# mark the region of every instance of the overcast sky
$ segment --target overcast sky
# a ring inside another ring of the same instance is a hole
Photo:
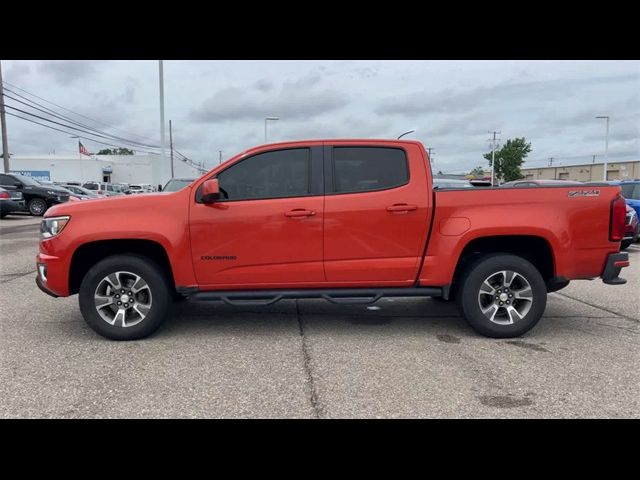
[[[500,130],[502,140],[522,136],[532,143],[529,165],[544,165],[551,156],[563,163],[573,163],[603,154],[605,125],[595,115],[611,116],[609,150],[611,159],[640,159],[640,61],[253,61],[164,61],[166,119],[172,119],[175,148],[196,161],[204,161],[208,168],[218,163],[218,150],[222,150],[224,159],[252,146],[264,143],[264,116],[278,116],[281,120],[269,123],[269,141],[338,137],[393,138],[412,128],[417,132],[405,138],[415,138],[434,149],[435,170],[458,173],[486,163],[481,154],[489,150],[489,130]],[[119,130],[93,124],[119,136],[138,139],[144,137],[159,144],[158,61],[14,61],[4,60],[3,69],[4,81],[77,112],[115,127]],[[15,155],[77,152],[76,142],[67,135],[8,116],[10,151]],[[94,152],[104,147],[87,139],[83,143]],[[6,103],[19,107],[18,103],[9,99]],[[80,116],[78,121],[91,123]]]

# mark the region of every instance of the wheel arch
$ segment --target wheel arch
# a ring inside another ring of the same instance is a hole
[[[101,260],[110,256],[120,254],[136,254],[151,259],[161,267],[169,282],[169,287],[175,291],[175,280],[170,260],[165,247],[156,241],[145,239],[110,239],[89,242],[81,245],[74,251],[69,268],[69,294],[71,295],[79,292],[81,282],[90,268]]]
[[[488,254],[500,253],[516,255],[526,259],[538,269],[548,287],[548,291],[552,291],[552,286],[557,279],[556,274],[556,263],[552,246],[545,237],[533,235],[498,235],[478,237],[471,240],[465,245],[460,254],[455,268],[451,284],[447,292],[447,297],[454,297],[460,276],[470,264],[479,258]]]

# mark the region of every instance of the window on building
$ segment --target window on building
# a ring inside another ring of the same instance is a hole
[[[334,191],[338,193],[361,192],[387,189],[396,187],[406,184],[409,178],[408,164],[404,150],[396,148],[374,147],[334,147],[333,151],[334,173]]]

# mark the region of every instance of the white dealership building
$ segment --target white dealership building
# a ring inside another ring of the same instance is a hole
[[[80,182],[95,181],[117,183],[163,185],[171,178],[171,167],[169,155],[163,162],[160,155],[150,154],[120,155],[95,155],[89,156],[76,154],[21,155],[10,155],[10,171],[34,177],[39,180],[58,182]],[[201,175],[198,169],[181,160],[174,158],[174,177],[179,178],[195,178]]]

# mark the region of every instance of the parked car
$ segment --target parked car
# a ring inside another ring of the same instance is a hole
[[[475,188],[468,180],[439,178],[433,178],[433,189],[445,189],[468,188]]]
[[[60,186],[72,192],[76,196],[83,200],[101,198],[98,194],[88,189],[78,186],[70,184],[64,184]]]
[[[625,204],[618,187],[602,185],[597,196],[589,195],[592,189],[576,187],[492,189],[433,189],[429,161],[423,144],[413,140],[319,140],[265,145],[240,153],[178,191],[163,194],[113,198],[106,202],[77,202],[53,207],[42,222],[36,281],[43,292],[60,298],[78,293],[81,312],[89,327],[109,339],[128,340],[142,338],[154,332],[169,315],[171,301],[180,295],[199,300],[220,300],[235,305],[269,304],[289,298],[323,298],[338,304],[375,302],[382,297],[440,297],[457,300],[463,316],[478,333],[491,337],[518,337],[536,325],[545,311],[547,294],[565,287],[570,280],[600,278],[607,284],[618,285],[627,282],[618,275],[629,264],[628,253],[619,251],[625,225]]]
[[[478,179],[472,179],[468,181],[475,187],[492,187],[491,182],[490,180]]]
[[[120,188],[110,183],[100,182],[86,182],[81,186],[96,193],[97,195],[105,197],[118,196],[124,194]]]
[[[132,184],[129,186],[129,190],[131,194],[138,194],[154,192],[150,185],[140,184]]]
[[[612,183],[621,187],[622,194],[626,201],[628,205],[632,207],[640,218],[640,179],[635,179],[633,180],[628,180],[612,182]]]
[[[7,190],[1,187],[0,188],[0,218],[4,218],[10,213],[24,210],[25,204],[22,193],[14,190]]]
[[[141,193],[150,193],[154,191],[154,189],[151,185],[147,184],[131,184],[129,187],[130,193],[134,194]]]
[[[637,242],[640,238],[640,221],[637,213],[632,207],[627,204],[624,237],[621,243],[621,250],[625,250],[632,244]]]
[[[115,189],[123,194],[129,195],[131,193],[129,184],[125,183],[113,183],[115,184],[111,184],[114,188]]]
[[[12,173],[2,173],[0,176],[0,185],[7,190],[14,190],[22,193],[25,203],[24,210],[35,216],[42,216],[47,210],[51,206],[69,201],[69,193],[59,187],[53,185],[49,186],[44,186],[31,177]]]
[[[178,191],[195,181],[195,178],[172,178],[164,186],[161,191],[166,192],[173,192]]]

